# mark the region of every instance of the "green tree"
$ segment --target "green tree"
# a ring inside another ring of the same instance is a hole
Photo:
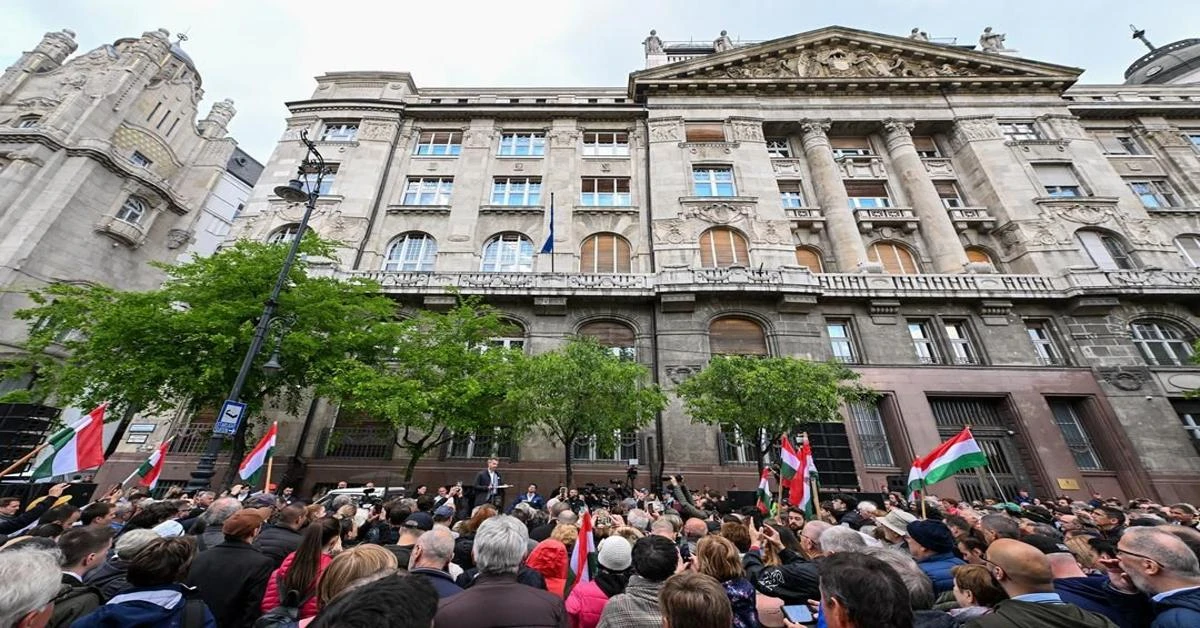
[[[804,422],[836,422],[841,420],[840,403],[871,399],[875,393],[859,383],[859,375],[839,362],[813,362],[790,357],[757,358],[744,356],[714,356],[704,369],[678,386],[677,392],[694,421],[717,426],[727,432],[735,431],[753,444],[760,475],[765,456],[784,434]]]
[[[389,361],[379,364],[353,363],[332,378],[330,385],[342,401],[342,407],[353,413],[385,420],[397,428],[396,441],[409,455],[403,481],[411,481],[415,467],[428,453],[450,441],[454,436],[503,428],[507,437],[520,434],[520,423],[501,416],[500,405],[524,358],[520,350],[491,346],[493,338],[512,335],[512,325],[501,318],[499,311],[472,297],[460,299],[455,308],[443,313],[424,310],[400,323]]]
[[[157,264],[167,277],[161,288],[142,292],[120,291],[97,285],[53,284],[30,296],[37,305],[16,314],[32,323],[25,357],[10,365],[10,374],[36,373],[35,392],[40,398],[87,408],[106,400],[117,418],[127,409],[161,413],[183,406],[191,412],[218,406],[227,396],[253,335],[255,324],[286,255],[286,246],[242,241],[212,256],[177,265]],[[276,327],[251,371],[241,395],[251,417],[258,415],[267,397],[295,412],[304,391],[325,392],[328,377],[355,364],[380,362],[395,331],[395,305],[374,282],[310,276],[306,258],[333,254],[332,244],[310,235],[301,243],[301,256],[291,270],[289,283],[279,298],[278,319],[290,325],[283,334]],[[261,369],[277,342],[283,370],[269,375]],[[244,451],[246,421],[233,442],[234,470]]]
[[[564,460],[567,486],[573,486],[573,445],[577,440],[594,438],[598,449],[610,451],[618,445],[615,434],[617,430],[637,430],[649,423],[654,415],[665,407],[666,398],[656,385],[649,383],[649,372],[643,365],[618,357],[591,338],[575,338],[560,349],[530,357],[522,367],[521,376],[509,389],[506,400],[507,414],[529,421],[532,428],[564,447]]]

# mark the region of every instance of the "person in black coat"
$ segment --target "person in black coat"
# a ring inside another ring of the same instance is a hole
[[[0,536],[11,535],[28,527],[32,524],[38,522],[41,517],[57,500],[62,495],[69,484],[63,483],[50,488],[46,497],[23,513],[6,517],[0,521]]]
[[[275,568],[279,567],[287,555],[297,550],[302,537],[299,531],[303,526],[305,514],[305,506],[298,504],[293,504],[280,510],[275,523],[264,527],[254,540],[253,546],[263,554],[271,559]]]
[[[488,503],[496,504],[498,508],[502,507],[504,498],[503,492],[508,486],[503,484],[501,474],[497,471],[499,460],[491,457],[487,462],[487,469],[479,472],[476,477],[473,484],[474,491],[473,508]]]
[[[261,615],[260,606],[270,575],[275,568],[272,559],[261,552],[252,545],[266,519],[266,513],[258,509],[242,509],[226,520],[222,528],[226,541],[196,556],[190,567],[186,584],[197,588],[199,594],[213,614],[219,626],[223,628],[250,628]]]

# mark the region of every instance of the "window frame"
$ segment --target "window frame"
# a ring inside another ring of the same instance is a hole
[[[1075,198],[1089,195],[1081,181],[1078,172],[1071,163],[1048,162],[1046,163],[1035,163],[1031,165],[1045,196],[1052,198]],[[1065,181],[1069,178],[1071,183],[1047,183],[1047,181],[1059,180],[1050,174],[1067,175],[1060,180]]]
[[[894,255],[897,265],[901,271],[900,275],[918,275],[923,273],[916,255],[909,247],[898,242],[894,241],[883,240],[874,242],[867,248],[868,260],[883,265],[885,274],[895,274],[887,272],[887,265],[883,262],[879,252],[879,246],[885,246],[890,247],[894,251],[900,251],[907,255],[907,261],[912,265],[912,270],[910,273],[905,267],[905,260],[898,255]]]
[[[631,459],[638,459],[638,430],[623,430],[614,430],[615,446],[610,456],[599,456],[603,452],[598,451],[597,439],[595,435],[588,435],[577,439],[571,444],[573,461],[580,462],[613,463],[626,463]],[[579,455],[581,445],[585,450],[584,455]]]
[[[1056,333],[1049,319],[1024,319],[1027,337],[1032,345],[1035,355],[1040,365],[1047,366],[1061,366],[1066,365],[1065,354],[1059,346]],[[1041,337],[1035,337],[1035,332],[1040,332]]]
[[[430,234],[419,231],[409,231],[394,237],[386,249],[382,268],[384,272],[432,272],[435,266],[438,249],[436,239]],[[417,239],[417,235],[421,241],[415,259],[408,254],[412,241]],[[406,266],[416,266],[410,268]]]
[[[728,198],[737,196],[737,188],[732,165],[692,165],[692,191],[694,196],[708,198]],[[728,173],[728,181],[723,181],[722,173]],[[729,194],[721,193],[727,184]],[[702,189],[701,186],[706,186],[707,190]]]
[[[501,206],[524,207],[541,207],[542,178],[537,176],[498,176],[493,178],[490,198],[490,205]],[[503,181],[503,190],[498,193],[498,187]],[[518,199],[522,202],[511,202]]]
[[[1008,141],[1037,141],[1045,139],[1035,121],[1029,120],[1001,120],[997,122],[1000,128],[1001,134],[1005,136]]]
[[[426,177],[419,176],[406,178],[404,191],[402,195],[401,203],[405,206],[449,206],[451,202],[454,184],[454,177]],[[429,202],[425,202],[426,197],[430,197]]]
[[[1111,272],[1126,270],[1136,270],[1140,268],[1140,264],[1137,258],[1133,255],[1120,237],[1112,233],[1095,229],[1077,229],[1074,237],[1091,261],[1101,270]]]
[[[630,157],[629,131],[615,131],[599,130],[597,131],[583,131],[582,155],[586,157]],[[612,142],[601,142],[604,136],[612,136]],[[618,141],[623,137],[623,141]]]
[[[1144,318],[1131,321],[1127,326],[1131,340],[1148,366],[1189,366],[1194,353],[1193,340],[1186,330],[1175,324],[1158,319]],[[1154,346],[1162,350],[1162,358],[1154,351]]]
[[[413,156],[422,157],[456,157],[461,154],[463,135],[462,131],[421,130],[418,135],[417,140],[414,144]],[[446,136],[444,142],[435,141],[442,135]],[[443,147],[439,152],[438,147]]]
[[[1193,268],[1200,268],[1200,235],[1189,233],[1185,233],[1176,236],[1172,241],[1181,255]],[[1187,249],[1180,240],[1190,240],[1192,245],[1195,249],[1195,256],[1189,253]]]
[[[1179,197],[1167,179],[1149,179],[1127,180],[1127,184],[1135,196],[1139,198],[1144,208],[1151,210],[1158,209],[1167,209],[1180,207]],[[1136,186],[1147,186],[1148,190],[1144,192],[1139,192]],[[1148,198],[1152,200],[1152,204],[1147,203]]]
[[[775,137],[773,136],[765,138],[765,145],[769,158],[774,159],[788,159],[792,158],[791,144],[786,136]]]
[[[542,131],[505,131],[500,134],[499,144],[497,148],[497,157],[539,158],[545,156],[546,144],[546,133]],[[525,147],[523,152],[521,146]]]
[[[135,150],[130,155],[129,160],[134,166],[146,169],[153,165],[153,161],[139,151]]]
[[[589,207],[632,207],[631,177],[607,177],[585,176],[580,179],[580,204]],[[611,184],[612,191],[601,191],[602,183]]]
[[[824,263],[823,256],[820,250],[812,246],[802,244],[795,247],[796,253],[796,259],[797,265],[801,268],[807,269],[811,273],[825,273],[823,263]],[[811,268],[803,263],[799,256],[801,250],[811,253],[817,264],[817,269]]]
[[[936,141],[933,136],[913,136],[914,149],[922,159],[928,159],[943,158]],[[927,140],[929,146],[923,146]]]
[[[890,196],[890,189],[885,181],[855,181],[849,186],[843,184],[846,193],[849,207],[854,210],[865,209],[887,209],[892,207]],[[878,186],[882,196],[877,195],[873,196],[866,195],[858,190],[870,186]],[[852,189],[857,190],[852,193]]]
[[[739,266],[750,267],[750,241],[740,230],[726,226],[716,226],[708,229],[701,233],[697,240],[700,248],[700,262],[702,268],[727,268]],[[729,250],[731,261],[728,265],[721,265],[718,244],[714,236],[718,233],[729,233]],[[740,238],[745,254],[745,260],[738,259],[738,238]],[[707,256],[709,264],[705,262],[706,250],[704,239],[707,234],[708,238]]]
[[[320,188],[316,190],[317,196],[325,196],[330,195],[337,176],[339,168],[339,164],[335,163],[326,164],[326,172],[322,175]],[[317,177],[317,173],[314,166],[303,170],[298,176],[306,193],[310,192]]]
[[[937,342],[937,338],[933,330],[932,319],[906,319],[906,328],[911,341],[919,364],[935,365],[945,363],[941,353],[941,348]],[[914,334],[920,330],[920,337]]]
[[[492,436],[486,440],[479,437],[479,430],[463,435],[453,435],[447,445],[446,457],[456,459],[486,459],[490,458],[505,459],[511,459],[518,444],[511,439],[505,439],[502,427],[491,428]],[[475,451],[483,441],[487,443],[489,449],[485,452]],[[455,451],[460,446],[460,441],[463,437],[467,440],[461,446],[466,449],[460,454]]]
[[[852,318],[843,318],[833,317],[825,319],[825,331],[830,344],[832,359],[845,364],[863,364],[856,337],[857,337]],[[844,336],[834,336],[834,327],[840,327],[844,332]],[[839,344],[845,350],[840,354],[838,348]]]
[[[300,223],[295,222],[291,223],[287,223],[278,227],[268,234],[266,241],[267,244],[286,244],[291,242],[296,235],[300,233],[299,229]],[[312,231],[312,227],[307,227],[305,233]]]
[[[149,205],[145,200],[131,194],[123,201],[121,206],[114,215],[114,219],[132,225],[140,227],[149,210]]]
[[[1094,440],[1085,426],[1083,417],[1087,414],[1085,409],[1078,408],[1084,400],[1065,398],[1047,398],[1047,403],[1050,408],[1053,422],[1058,428],[1075,461],[1076,466],[1082,471],[1103,471],[1107,468],[1095,445]],[[1068,416],[1064,417],[1057,411],[1055,407],[1066,408]],[[1081,463],[1081,456],[1087,456],[1091,458],[1091,462]],[[1074,430],[1077,434],[1068,434],[1068,428]]]
[[[950,359],[950,363],[957,366],[966,365],[979,365],[983,363],[982,357],[977,345],[974,332],[968,319],[961,318],[948,318],[940,320],[940,328],[943,341],[946,345],[946,354]]]
[[[333,143],[351,143],[357,141],[357,136],[360,126],[360,121],[356,120],[330,120],[323,123],[319,141]]]
[[[497,234],[488,239],[485,243],[481,253],[480,272],[495,272],[524,273],[533,271],[534,249],[532,241],[522,233],[509,231]],[[493,246],[497,247],[494,254],[489,253]]]
[[[851,402],[846,404],[848,417],[854,426],[854,432],[858,446],[858,453],[864,467],[871,468],[890,468],[896,466],[895,459],[882,410],[882,399],[872,402]],[[879,451],[881,456],[869,455]]]
[[[596,232],[586,236],[580,246],[580,272],[587,274],[601,274],[605,275],[628,274],[632,273],[633,259],[631,242],[623,236],[614,232]],[[613,259],[612,270],[600,268],[600,257],[598,248],[603,237],[612,237]],[[589,253],[591,257],[591,268],[584,266],[588,261]],[[590,242],[592,243],[590,253],[586,250]],[[621,257],[622,247],[625,254],[624,258]]]
[[[803,186],[801,180],[778,180],[777,184],[779,191],[782,206],[786,209],[796,209],[806,207]]]
[[[963,198],[960,187],[956,181],[950,180],[946,181],[934,181],[934,186],[945,209],[960,209],[966,207],[967,205]]]
[[[755,457],[756,446],[753,441],[742,434],[742,430],[736,426],[731,426],[732,430],[722,427],[720,431],[722,444],[724,449],[721,453],[722,464],[746,465],[758,463]],[[763,443],[765,450],[769,452],[770,448],[769,444]],[[763,437],[760,431],[759,435],[760,443]]]
[[[862,136],[830,136],[829,139],[831,151],[835,159],[866,157],[876,156],[869,136],[864,135]],[[853,146],[853,144],[862,144],[859,146]],[[845,146],[838,146],[839,143]],[[856,140],[862,140],[860,143]]]
[[[14,127],[18,129],[31,129],[38,128],[44,116],[36,115],[25,115],[17,118],[15,122]]]

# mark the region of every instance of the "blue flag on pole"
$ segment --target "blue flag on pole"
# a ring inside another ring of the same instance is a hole
[[[554,196],[551,192],[550,213],[550,217],[548,235],[539,253],[542,254],[553,253],[554,249]]]

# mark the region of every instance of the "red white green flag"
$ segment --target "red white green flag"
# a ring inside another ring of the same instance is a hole
[[[756,505],[757,509],[765,515],[770,515],[772,504],[772,496],[770,490],[770,478],[771,472],[769,468],[764,468],[760,480],[757,491],[757,501]]]
[[[564,598],[575,585],[584,583],[592,580],[592,575],[596,567],[597,557],[594,539],[592,519],[590,511],[585,508],[581,518],[580,527],[578,538],[572,550],[564,592]]]
[[[927,455],[914,461],[908,479],[908,487],[911,494],[923,490],[926,485],[933,484],[950,477],[959,471],[988,465],[988,459],[973,437],[969,427],[965,427],[959,434],[940,445]]]
[[[152,490],[155,488],[164,466],[169,446],[169,440],[162,442],[145,462],[141,464],[133,474],[140,479],[138,484]]]
[[[101,466],[104,462],[103,443],[103,427],[107,403],[103,403],[87,414],[52,435],[33,466],[32,479],[36,480],[73,473]]]
[[[257,483],[260,479],[260,474],[264,471],[276,445],[277,431],[277,423],[273,422],[269,430],[254,448],[244,458],[239,468],[239,477],[244,480],[248,480],[252,485]]]
[[[817,473],[810,442],[806,436],[797,457],[800,471],[794,477],[789,487],[790,500],[793,505],[804,511],[809,519],[813,518],[816,512],[816,502],[813,493],[813,487]]]
[[[781,480],[792,480],[796,475],[800,468],[800,460],[787,434],[782,435],[781,452]]]

